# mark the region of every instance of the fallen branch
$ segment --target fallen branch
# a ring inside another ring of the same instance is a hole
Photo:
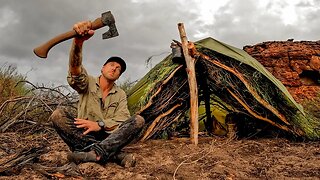
[[[272,106],[265,100],[259,96],[259,95],[255,90],[245,79],[242,75],[242,74],[238,72],[234,69],[232,69],[229,67],[215,60],[209,58],[208,56],[201,54],[201,58],[211,61],[214,64],[228,71],[238,77],[241,82],[245,85],[248,90],[258,102],[272,112],[282,121],[286,124],[288,125],[290,124],[286,119],[284,115],[283,115],[276,109]]]
[[[141,141],[143,141],[153,135],[152,133],[151,135],[151,133],[156,125],[161,119],[162,118],[166,116],[172,112],[177,108],[181,106],[181,104],[176,104],[175,106],[166,112],[157,117],[152,123],[144,134],[144,135],[141,139]]]
[[[283,130],[287,131],[291,131],[288,127],[279,125],[280,124],[277,124],[267,118],[260,116],[254,112],[254,111],[250,109],[250,107],[245,104],[244,101],[243,101],[232,92],[231,90],[227,89],[227,90],[231,95],[233,97],[247,110],[250,114],[251,115],[258,119],[262,120],[271,124]]]
[[[38,158],[41,154],[48,152],[48,148],[44,147],[46,146],[40,146],[42,147],[38,147],[32,148],[28,150],[24,149],[20,151],[22,152],[16,154],[11,158],[4,162],[0,164],[0,175],[10,175],[15,174],[21,170],[25,165],[33,163],[37,157]]]
[[[64,165],[59,167],[49,167],[38,164],[33,164],[31,165],[32,169],[33,169],[39,172],[49,178],[54,178],[52,177],[61,178],[65,178],[66,176],[73,177],[79,177],[81,180],[82,175],[81,171],[75,163],[68,163]]]
[[[65,92],[66,86],[59,86],[54,88],[42,87],[38,87],[27,81],[21,81],[21,82],[30,84],[32,86],[26,96],[21,96],[9,99],[3,102],[0,106],[0,132],[6,132],[18,122],[30,120],[36,123],[31,126],[43,124],[43,122],[48,120],[48,118],[56,107],[60,105],[66,107],[75,112],[77,99],[74,93],[69,93],[65,95],[61,92]],[[28,126],[30,127],[30,122],[22,125],[27,127],[21,129],[28,129]]]
[[[168,83],[168,81],[172,79],[177,71],[182,68],[182,65],[179,66],[164,80],[161,85],[158,89],[150,98],[147,104],[136,113],[139,114],[149,107],[153,104],[153,100],[158,93],[160,93],[164,85]]]

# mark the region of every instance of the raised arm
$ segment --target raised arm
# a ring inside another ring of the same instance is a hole
[[[73,26],[73,30],[78,34],[78,36],[74,38],[72,44],[69,57],[69,72],[70,72],[72,76],[76,76],[80,75],[81,71],[82,59],[82,49],[84,41],[88,40],[88,39],[94,35],[94,30],[90,29],[92,28],[92,25],[90,21],[83,21],[77,23]]]

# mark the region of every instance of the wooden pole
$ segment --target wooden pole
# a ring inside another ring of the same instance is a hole
[[[188,52],[189,52],[188,45],[188,41],[184,27],[184,23],[178,23],[178,27],[180,35],[182,46],[184,56],[186,63],[187,68],[186,69],[188,77],[188,81],[190,89],[190,134],[191,142],[196,145],[198,144],[198,93],[196,77],[195,70],[195,59],[190,56]]]

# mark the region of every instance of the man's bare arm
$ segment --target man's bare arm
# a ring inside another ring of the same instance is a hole
[[[90,21],[84,21],[82,22],[76,23],[73,27],[73,29],[77,32],[78,36],[74,38],[71,48],[70,52],[69,61],[69,70],[71,74],[72,75],[76,76],[80,74],[81,73],[82,57],[82,48],[84,41],[88,40],[92,35],[93,37],[94,32],[92,29],[91,31],[92,25]]]
[[[74,39],[71,47],[69,59],[69,70],[71,74],[72,75],[77,76],[81,73],[82,57],[82,47],[83,43],[76,42],[76,39]]]

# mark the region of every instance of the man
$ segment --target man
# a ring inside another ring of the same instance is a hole
[[[135,161],[133,156],[120,151],[123,147],[131,142],[141,130],[144,124],[144,120],[141,116],[137,115],[130,118],[130,114],[127,106],[126,93],[114,83],[126,69],[126,64],[124,60],[119,57],[112,57],[107,60],[103,66],[99,77],[93,77],[87,74],[86,70],[82,65],[82,47],[84,42],[94,35],[90,21],[85,21],[74,24],[73,29],[77,32],[78,36],[73,39],[69,60],[69,73],[67,78],[69,85],[79,93],[78,113],[77,118],[73,118],[65,109],[57,108],[50,117],[56,130],[60,136],[66,143],[69,147],[72,153],[68,154],[68,160],[76,163],[87,162],[94,162],[105,163],[112,159],[117,160],[123,166],[130,166],[134,165]]]

